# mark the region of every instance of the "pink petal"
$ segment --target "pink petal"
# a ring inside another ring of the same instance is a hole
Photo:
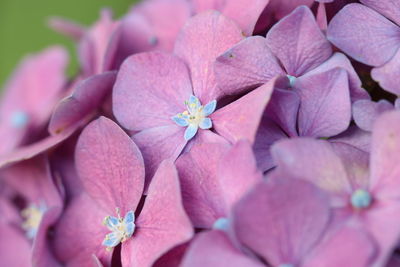
[[[31,246],[30,244],[22,232],[18,231],[15,227],[0,220],[0,266],[17,266],[26,267],[31,266]]]
[[[189,67],[193,86],[194,95],[198,97],[202,103],[207,103],[215,99],[218,99],[223,96],[223,92],[217,86],[214,73],[214,62],[218,56],[244,38],[241,31],[234,22],[215,11],[208,11],[193,17],[186,23],[176,41],[174,52],[186,62]]]
[[[383,15],[397,24],[400,25],[400,4],[398,1],[388,0],[374,1],[376,0],[360,0],[360,2],[369,7],[373,9],[379,13]]]
[[[189,152],[183,154],[177,159],[176,164],[178,170],[181,183],[183,203],[184,207],[192,221],[193,225],[198,228],[210,228],[218,218],[227,216],[229,211],[229,207],[224,194],[233,188],[222,189],[224,185],[217,175],[219,164],[230,146],[225,143],[200,143],[193,146]]]
[[[345,6],[330,22],[327,33],[329,39],[333,44],[358,61],[368,65],[379,66],[387,62],[395,53],[400,46],[400,28],[375,11],[365,6],[356,3]]]
[[[354,228],[345,226],[340,229],[320,243],[312,253],[307,258],[303,264],[304,266],[317,267],[324,266],[328,267],[347,266],[358,267],[373,266],[371,264],[377,249],[372,238],[365,232],[361,229]]]
[[[187,242],[179,245],[171,249],[158,259],[153,265],[153,267],[175,267],[180,265],[182,259],[186,252],[187,248],[190,243],[190,241]]]
[[[241,139],[248,139],[253,143],[255,139],[257,130],[259,126],[262,116],[274,88],[276,79],[272,79],[272,80],[247,94],[237,100],[218,110],[210,116],[213,122],[213,126],[217,133],[224,137],[232,143],[234,143]]]
[[[69,266],[93,266],[93,260],[92,255],[94,254],[100,259],[102,263],[109,267],[111,261],[112,253],[107,251],[102,242],[109,230],[102,223],[103,219],[110,214],[102,209],[87,195],[84,193],[78,197],[74,198],[63,213],[54,229],[54,234],[52,248],[58,259]]]
[[[277,143],[272,147],[271,152],[279,170],[291,176],[307,180],[317,185],[323,189],[335,195],[341,195],[351,191],[351,188],[347,176],[346,170],[341,160],[327,141],[310,139],[311,138],[295,138],[297,139],[283,140]]]
[[[380,86],[387,91],[391,92],[397,95],[400,95],[399,83],[400,71],[399,72],[400,66],[399,62],[400,60],[400,50],[398,50],[396,54],[385,64],[382,66],[372,69],[371,74],[372,78],[376,81],[378,81]]]
[[[266,36],[267,42],[273,53],[278,57],[285,68],[288,74],[296,77],[301,75],[321,64],[331,56],[332,52],[331,46],[319,28],[311,11],[305,6],[299,7],[289,15],[273,26]]]
[[[319,66],[312,70],[307,73],[307,75],[315,74],[325,72],[329,70],[333,69],[337,67],[344,69],[347,71],[349,83],[350,95],[352,102],[361,99],[370,99],[368,92],[362,88],[362,84],[360,79],[358,75],[352,65],[349,59],[343,54],[339,52],[335,53],[327,60]]]
[[[375,194],[386,198],[391,197],[398,198],[399,194],[398,190],[400,173],[400,166],[397,159],[400,157],[400,111],[391,111],[380,116],[376,121],[373,128],[371,147],[371,158],[370,162],[371,166],[371,187],[375,192]]]
[[[186,110],[184,103],[188,100],[192,92],[189,74],[185,65],[180,59],[172,55],[159,52],[137,54],[128,58],[121,67],[117,77],[113,92],[113,112],[118,121],[127,129],[137,131],[159,126],[171,125],[174,124],[171,117]]]
[[[221,185],[226,204],[229,210],[233,207],[236,202],[256,184],[262,180],[262,173],[257,168],[255,157],[250,143],[246,140],[240,140],[222,157],[217,174]]]
[[[76,123],[83,118],[87,117],[91,113],[95,111],[104,101],[106,97],[111,91],[115,82],[116,74],[115,72],[108,72],[93,76],[81,82],[74,91],[72,95],[62,100],[58,105],[52,115],[49,125],[49,132],[53,135],[60,132],[64,129]]]
[[[172,161],[164,161],[160,166],[152,180],[144,206],[136,222],[137,228],[132,238],[122,245],[121,258],[123,266],[150,266],[163,254],[175,246],[189,240],[193,234],[193,228],[183,208],[178,175],[175,167]]]
[[[355,102],[352,107],[353,115],[356,125],[365,131],[372,131],[372,127],[375,120],[380,114],[390,110],[394,109],[392,104],[386,100],[383,99],[377,102],[374,102],[370,100],[360,100]]]
[[[265,38],[258,36],[253,36],[243,40],[217,58],[214,66],[215,70],[215,74],[218,85],[223,92],[227,94],[238,94],[250,88],[261,85],[267,82],[277,75],[282,75],[284,73],[277,59],[272,53],[267,45]]]
[[[86,31],[85,27],[74,22],[60,17],[51,17],[48,21],[48,26],[55,31],[72,39],[76,41],[79,41],[84,35]]]
[[[348,85],[348,77],[345,70],[337,68],[326,72],[313,75],[302,76],[295,81],[294,88],[300,97],[300,105],[298,121],[299,136],[327,137],[335,135],[347,129],[350,123],[351,117],[351,104]]]
[[[62,200],[59,192],[54,183],[48,160],[46,156],[39,156],[32,159],[20,162],[5,168],[1,169],[1,176],[6,182],[9,185],[20,194],[29,202],[39,205],[43,201],[45,202],[47,207],[54,206],[62,207]]]
[[[137,146],[121,128],[111,120],[101,116],[99,119],[89,124],[83,131],[79,139],[76,147],[75,158],[76,166],[78,174],[87,193],[91,197],[102,207],[107,211],[114,214],[116,208],[120,208],[121,214],[125,214],[130,210],[134,210],[138,204],[142,195],[144,183],[144,165],[142,156]]]
[[[306,181],[298,180],[286,179],[282,176],[277,177],[271,177],[268,183],[263,182],[258,185],[246,196],[239,202],[234,211],[234,227],[238,238],[242,245],[247,247],[273,266],[279,266],[279,264],[298,264],[317,243],[326,227],[329,219],[329,209],[328,198],[316,187]]]
[[[260,267],[264,265],[249,257],[235,247],[224,232],[213,230],[214,231],[205,232],[198,234],[191,244],[180,266],[185,267],[201,267],[205,266],[222,267],[228,266],[233,267]]]
[[[167,126],[157,127],[142,131],[132,136],[132,138],[139,148],[143,156],[146,170],[146,175],[145,188],[147,188],[153,176],[159,165],[163,160],[168,159],[175,160],[180,154],[184,148],[187,142],[183,139],[185,128],[175,125]]]
[[[62,266],[58,261],[53,254],[51,245],[48,239],[49,229],[58,219],[62,212],[62,207],[53,207],[45,212],[41,220],[39,228],[34,240],[32,251],[32,262],[33,266]]]

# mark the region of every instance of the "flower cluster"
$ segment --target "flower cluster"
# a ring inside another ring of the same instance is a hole
[[[0,266],[91,266],[276,267],[371,267],[400,266],[399,242],[400,235],[400,113],[395,95],[400,95],[400,1],[394,0],[298,0],[144,0],[116,21],[109,10],[103,10],[99,20],[89,28],[61,18],[53,18],[48,25],[77,42],[80,70],[72,79],[64,76],[69,57],[62,47],[52,47],[23,60],[5,87],[0,108]]]

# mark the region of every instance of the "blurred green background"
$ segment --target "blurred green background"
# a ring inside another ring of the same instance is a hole
[[[114,12],[114,17],[117,18],[126,13],[130,6],[134,4],[138,0],[69,0],[65,1],[57,0],[0,0],[0,88],[3,88],[7,79],[24,55],[41,50],[47,46],[54,44],[60,44],[65,45],[69,49],[71,57],[71,62],[68,73],[74,73],[77,67],[77,63],[74,43],[69,39],[54,32],[47,27],[47,19],[52,16],[58,16],[70,19],[84,25],[90,25],[98,18],[101,8],[106,7],[110,7]]]

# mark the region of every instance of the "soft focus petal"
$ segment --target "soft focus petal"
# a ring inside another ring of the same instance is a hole
[[[17,266],[26,267],[31,266],[31,246],[23,233],[17,230],[15,227],[0,220],[0,265],[5,266]]]
[[[347,129],[350,123],[351,117],[351,104],[348,85],[348,77],[346,71],[342,69],[334,69],[326,72],[313,75],[302,76],[295,81],[294,88],[300,97],[300,105],[298,121],[299,136],[327,137],[335,135]]]
[[[329,217],[329,208],[328,199],[324,193],[307,181],[286,179],[281,176],[277,177],[272,177],[267,183],[263,182],[258,185],[246,196],[239,202],[234,211],[234,227],[238,238],[241,243],[252,250],[259,256],[274,266],[279,266],[279,264],[296,264],[301,261],[319,240],[328,223]]]
[[[267,82],[277,75],[285,74],[276,58],[272,53],[270,49],[267,45],[266,39],[260,36],[253,36],[243,40],[218,57],[215,63],[215,73],[218,85],[226,94],[240,93],[252,87],[261,85]]]
[[[77,87],[72,95],[61,101],[54,111],[49,124],[49,131],[51,134],[55,134],[70,126],[84,118],[92,112],[99,108],[113,87],[115,81],[116,73],[114,72],[107,72],[105,73],[93,76],[81,82]]]
[[[266,36],[267,42],[272,51],[279,59],[285,68],[288,74],[294,76],[299,76],[321,64],[331,56],[332,52],[331,46],[319,28],[311,11],[307,7],[303,6],[296,9],[296,10],[273,26]]]
[[[151,52],[147,53],[137,54],[128,58],[121,67],[113,90],[113,112],[118,121],[124,127],[128,129],[137,131],[155,127],[173,124],[171,117],[186,110],[184,103],[187,101],[192,93],[190,77],[186,66],[180,59],[174,56],[159,52]]]
[[[193,228],[183,208],[178,175],[172,160],[162,162],[153,179],[148,190],[148,194],[143,208],[136,222],[138,228],[131,239],[122,245],[121,259],[124,266],[151,266],[155,261],[159,257],[170,249],[179,244],[183,243],[191,238],[193,234]]]
[[[374,102],[370,100],[360,100],[355,102],[352,107],[353,117],[355,122],[357,126],[366,131],[372,131],[372,127],[375,120],[380,114],[390,110],[394,109],[393,105],[388,101],[383,99],[377,102]]]
[[[369,7],[373,9],[379,13],[383,15],[397,24],[400,25],[400,2],[391,0],[382,0],[378,1],[374,0],[360,0],[360,2]]]
[[[113,214],[118,207],[123,215],[130,210],[135,210],[142,195],[144,183],[144,168],[143,159],[139,150],[135,144],[118,125],[105,117],[101,117],[87,126],[80,136],[76,147],[75,158],[78,174],[87,193],[104,209]]]
[[[395,53],[400,46],[400,28],[381,15],[369,8],[360,4],[354,4],[346,5],[330,22],[327,33],[328,39],[336,46],[352,57],[356,60],[368,65],[379,66],[387,62]]]
[[[205,266],[222,267],[228,266],[237,267],[260,267],[264,265],[247,256],[235,247],[224,232],[215,230],[198,234],[191,244],[182,262],[181,266],[186,267],[201,267]]]
[[[240,30],[234,22],[215,11],[209,11],[200,14],[190,19],[183,28],[176,42],[174,52],[186,62],[189,67],[192,81],[194,94],[199,98],[202,103],[207,103],[215,99],[217,100],[224,95],[216,84],[214,72],[214,62],[218,56],[244,38]]]

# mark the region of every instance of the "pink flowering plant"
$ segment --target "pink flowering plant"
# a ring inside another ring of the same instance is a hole
[[[51,28],[75,41],[80,65],[78,74],[71,78],[67,78],[68,54],[63,47],[54,46],[23,59],[5,86],[0,103],[0,259],[0,266],[13,267],[101,266],[110,267],[152,266],[217,267],[391,267],[400,266],[400,110],[400,2],[396,0],[303,0],[142,0],[120,18],[114,18],[110,9],[101,10],[99,20],[88,28],[63,18],[54,17],[48,21]]]

